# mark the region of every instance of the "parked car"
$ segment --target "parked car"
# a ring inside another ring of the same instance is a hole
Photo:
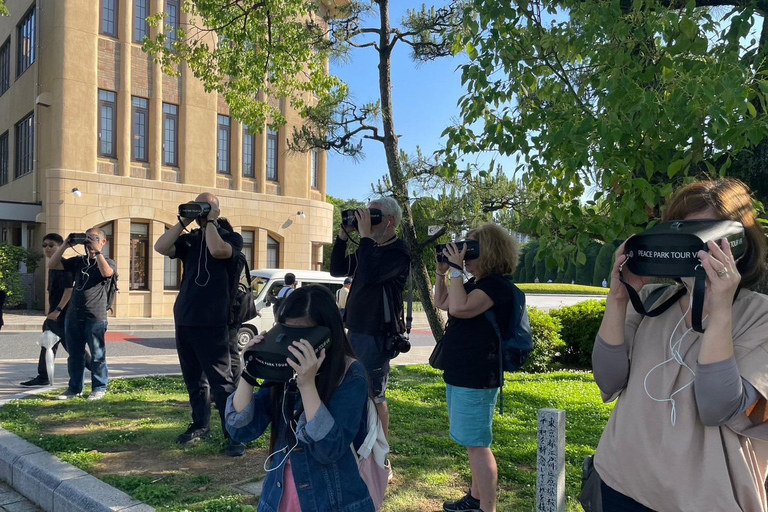
[[[328,287],[333,294],[343,286],[344,277],[333,277],[329,272],[286,269],[259,269],[251,271],[252,284],[254,291],[256,309],[259,311],[260,315],[249,320],[242,325],[238,332],[238,344],[241,350],[253,337],[270,329],[275,323],[272,305],[274,299],[284,284],[284,277],[286,273],[292,273],[296,276],[296,288],[312,284],[318,284]]]

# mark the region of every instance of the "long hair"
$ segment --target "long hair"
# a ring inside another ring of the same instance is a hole
[[[747,241],[745,254],[736,264],[741,277],[740,287],[749,288],[762,280],[766,272],[766,253],[767,245],[765,232],[757,221],[756,214],[749,188],[742,182],[736,179],[727,178],[714,180],[703,180],[692,183],[680,189],[670,198],[663,211],[662,221],[683,220],[689,215],[701,213],[711,208],[720,220],[731,220],[740,222],[744,227]]]
[[[333,295],[327,287],[320,285],[308,285],[297,289],[285,299],[278,311],[277,321],[282,323],[289,319],[307,319],[315,326],[325,326],[330,330],[332,342],[326,349],[326,356],[321,368],[316,377],[316,384],[320,400],[327,404],[345,375],[347,357],[354,358],[354,352],[345,332],[341,315]],[[271,395],[273,425],[270,440],[270,453],[274,452],[278,437],[278,422],[283,412],[283,400],[285,389],[284,385],[272,388]],[[286,415],[292,415],[294,411],[286,411]]]
[[[519,259],[519,246],[516,239],[509,234],[507,230],[493,223],[489,223],[467,232],[467,237],[471,237],[480,243],[480,253],[474,274],[477,281],[488,275],[495,274],[507,275],[514,272],[517,267]]]

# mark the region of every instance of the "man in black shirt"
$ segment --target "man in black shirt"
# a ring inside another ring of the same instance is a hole
[[[65,318],[67,306],[72,294],[74,278],[70,272],[64,270],[48,269],[48,313],[42,327],[44,331],[49,330],[58,336],[59,340],[51,349],[55,357],[59,344],[67,350],[65,335]],[[26,387],[49,385],[45,356],[48,349],[41,347],[37,369],[37,376],[19,384]],[[49,259],[64,242],[61,236],[55,233],[49,233],[44,236],[42,246],[45,257]]]
[[[369,203],[368,208],[360,209],[356,212],[360,242],[356,253],[346,256],[348,235],[355,227],[344,227],[339,230],[331,256],[331,274],[335,276],[353,276],[354,280],[346,302],[345,319],[350,341],[358,358],[367,370],[370,386],[385,433],[388,435],[389,414],[385,395],[390,369],[390,356],[384,347],[389,334],[404,332],[402,292],[410,270],[410,251],[405,242],[397,238],[395,231],[402,218],[402,211],[398,203],[391,197],[382,197]],[[371,226],[370,208],[382,210],[382,223]]]
[[[89,347],[91,354],[91,366],[92,388],[87,400],[100,400],[105,396],[108,382],[108,371],[106,360],[105,334],[107,327],[108,290],[117,268],[115,262],[102,254],[102,250],[107,241],[104,231],[100,228],[94,227],[85,232],[87,237],[84,247],[84,254],[69,258],[62,259],[62,255],[68,247],[76,247],[72,235],[68,236],[67,243],[59,247],[48,261],[48,269],[66,270],[74,276],[75,282],[65,321],[65,336],[67,341],[69,381],[69,387],[58,399],[63,400],[81,396],[86,362],[85,347]]]
[[[180,444],[187,444],[206,438],[210,432],[210,395],[212,394],[218,410],[227,444],[226,453],[231,456],[242,456],[245,452],[245,445],[231,440],[224,426],[224,416],[227,398],[235,390],[230,362],[229,317],[231,306],[232,277],[236,272],[236,256],[242,250],[243,240],[239,234],[221,228],[217,223],[220,213],[218,198],[210,193],[202,193],[194,201],[211,204],[207,216],[195,219],[200,227],[187,234],[181,235],[192,219],[180,218],[178,223],[162,235],[155,244],[155,250],[160,254],[182,260],[184,272],[174,311],[177,351],[192,410],[192,422],[188,429],[175,440]]]

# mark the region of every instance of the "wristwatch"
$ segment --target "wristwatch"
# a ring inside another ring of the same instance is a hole
[[[463,274],[461,270],[455,269],[451,269],[450,272],[450,278],[457,278],[462,277]]]
[[[93,254],[96,256],[103,254],[99,251],[98,251]]]
[[[63,310],[62,308],[57,306],[55,309],[55,311],[60,312],[64,311]]]

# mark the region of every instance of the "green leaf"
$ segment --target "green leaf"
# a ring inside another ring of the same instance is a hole
[[[672,178],[678,174],[683,167],[684,163],[684,160],[676,160],[669,165],[667,171],[667,177]]]
[[[478,53],[475,47],[471,42],[467,42],[465,48],[468,55],[471,60],[476,60],[478,56]]]

